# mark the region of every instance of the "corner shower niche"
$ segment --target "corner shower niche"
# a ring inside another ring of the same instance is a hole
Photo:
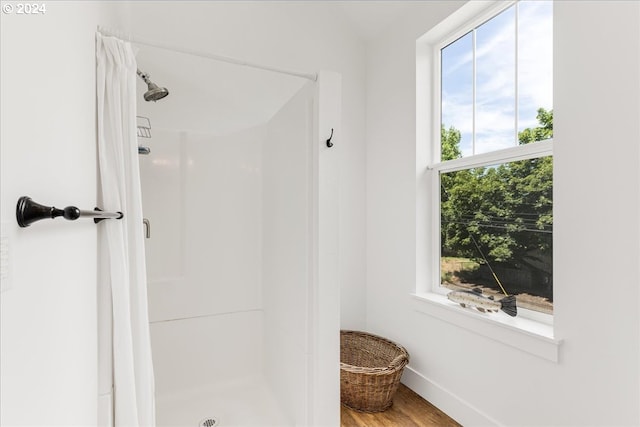
[[[332,239],[321,243],[319,233],[323,223],[318,213],[319,206],[335,207],[331,193],[337,198],[337,182],[334,177],[323,181],[322,174],[335,173],[336,156],[320,146],[320,126],[323,122],[337,128],[338,111],[321,104],[322,99],[340,99],[334,83],[332,96],[322,95],[319,84],[289,77],[274,76],[233,66],[233,83],[247,91],[259,84],[269,86],[269,79],[278,79],[278,105],[263,94],[259,113],[256,106],[240,102],[247,94],[218,93],[194,107],[181,98],[181,83],[154,71],[171,90],[171,96],[155,104],[140,104],[138,109],[154,123],[153,138],[145,141],[151,148],[151,155],[140,157],[143,211],[153,230],[150,239],[145,239],[152,346],[156,384],[157,425],[197,425],[198,420],[213,417],[222,425],[268,426],[311,425],[329,417],[338,418],[338,389],[329,381],[319,379],[332,369],[330,360],[319,361],[322,346],[319,330],[324,328],[326,336],[339,333],[337,282],[322,291],[336,298],[326,312],[336,317],[319,322],[318,272],[323,270],[320,259],[337,261]],[[329,218],[328,226],[337,231],[337,221]],[[335,277],[335,268],[330,266],[325,277]],[[336,406],[323,415],[317,408]]]

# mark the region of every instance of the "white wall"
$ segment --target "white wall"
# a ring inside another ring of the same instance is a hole
[[[98,24],[114,25],[120,21],[120,6],[107,3],[46,2],[46,14],[37,16],[2,13],[1,19],[2,40],[1,57],[1,221],[7,223],[10,251],[11,288],[1,294],[0,351],[0,422],[3,426],[22,425],[95,425],[97,415],[97,373],[96,266],[97,252],[96,225],[91,221],[68,222],[61,219],[43,221],[19,230],[15,218],[15,203],[20,196],[29,195],[37,202],[58,207],[75,205],[83,209],[92,209],[96,203],[96,173],[95,31]]]
[[[555,337],[563,339],[558,363],[550,362],[412,310],[409,294],[415,290],[416,211],[415,194],[415,40],[461,3],[424,5],[423,13],[415,13],[368,45],[367,69],[367,328],[405,344],[412,357],[408,374],[421,393],[465,425],[494,424],[515,425],[640,425],[640,306],[638,261],[640,233],[638,226],[639,209],[640,109],[640,4],[636,2],[593,2],[556,2],[554,14],[555,218]]]
[[[132,27],[128,29],[134,34],[144,38],[264,64],[306,72],[329,70],[343,74],[343,118],[340,167],[340,255],[341,319],[343,327],[359,329],[364,328],[365,308],[365,160],[364,121],[365,115],[364,44],[336,13],[330,2],[224,2],[143,2],[130,3]],[[162,71],[149,70],[153,75]],[[185,75],[189,76],[189,69],[185,69]],[[192,82],[196,87],[200,81]]]

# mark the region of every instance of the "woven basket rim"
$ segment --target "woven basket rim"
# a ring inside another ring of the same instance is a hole
[[[358,335],[366,337],[370,337],[387,343],[396,348],[400,351],[404,353],[408,356],[407,350],[402,346],[393,341],[381,336],[372,333],[360,331],[352,330],[341,330],[340,333],[346,335],[350,334],[351,335]]]
[[[345,371],[365,375],[385,375],[399,370],[404,368],[408,363],[408,361],[405,357],[405,361],[401,364],[394,367],[378,367],[372,368],[366,367],[362,367],[346,364],[341,362],[340,368]]]

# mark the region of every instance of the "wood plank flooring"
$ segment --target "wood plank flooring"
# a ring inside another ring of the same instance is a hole
[[[413,391],[401,383],[394,397],[393,404],[388,410],[378,413],[364,413],[353,410],[341,405],[341,427],[458,427],[462,427],[458,423]]]

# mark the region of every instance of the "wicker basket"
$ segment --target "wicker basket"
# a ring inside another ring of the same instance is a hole
[[[380,412],[389,408],[392,404],[393,396],[398,387],[403,370],[409,361],[409,355],[405,349],[391,341],[375,335],[362,332],[342,330],[341,335],[341,350],[340,354],[341,368],[341,403],[348,407],[363,412]]]

